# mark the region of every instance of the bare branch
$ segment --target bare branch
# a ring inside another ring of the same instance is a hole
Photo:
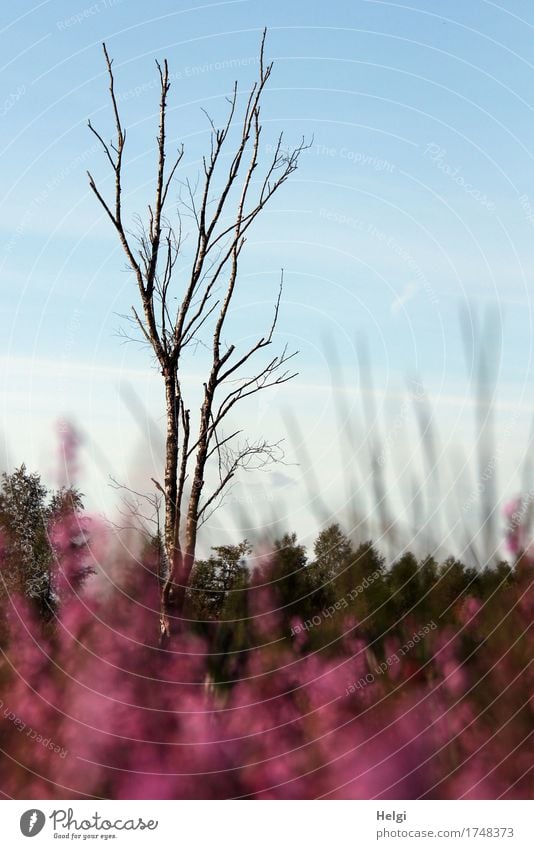
[[[115,130],[111,143],[89,122],[89,130],[97,138],[114,177],[114,197],[108,201],[89,172],[89,186],[113,225],[137,283],[142,311],[132,306],[130,321],[135,322],[158,361],[165,387],[166,413],[165,479],[163,486],[153,479],[158,495],[165,499],[165,568],[161,580],[161,639],[170,634],[171,606],[180,610],[194,560],[197,528],[220,502],[237,472],[280,460],[280,447],[265,441],[239,443],[240,430],[231,427],[228,436],[222,432],[222,423],[237,403],[262,390],[289,381],[297,375],[287,365],[297,352],[288,354],[287,347],[257,366],[254,355],[274,342],[284,282],[283,272],[267,332],[244,350],[225,338],[228,319],[239,281],[240,260],[250,228],[267,204],[298,166],[301,153],[308,147],[303,139],[296,148],[285,150],[282,133],[276,141],[273,153],[261,168],[262,98],[274,65],[265,62],[265,30],[261,38],[258,76],[247,91],[241,110],[236,82],[228,99],[224,120],[219,127],[209,115],[209,150],[203,159],[199,182],[176,179],[185,148],[180,144],[167,163],[167,123],[170,82],[167,60],[155,63],[159,79],[159,118],[156,144],[154,193],[143,220],[136,216],[133,235],[123,225],[122,192],[122,169],[126,136],[116,98],[112,60],[103,44]],[[185,403],[182,387],[183,351],[193,345],[205,344],[204,335],[210,327],[210,360],[203,382],[203,397],[197,425],[192,429],[190,410]],[[188,271],[177,262],[183,259],[182,220],[187,221],[195,235]],[[178,225],[175,231],[165,212],[175,181],[182,188],[177,197]],[[208,464],[217,465],[218,482],[211,493],[203,496]],[[136,514],[146,521],[148,513],[135,500]],[[185,279],[176,287],[178,271]],[[141,494],[129,493],[136,500]]]
[[[220,483],[199,510],[198,515],[200,519],[212,503],[218,498],[239,469],[249,470],[253,469],[257,470],[275,462],[279,462],[283,453],[281,446],[281,441],[274,443],[269,443],[265,440],[261,440],[255,443],[246,443],[242,446],[237,448],[235,452],[228,452],[226,459],[226,468],[224,474],[220,478]]]
[[[127,509],[118,511],[124,516],[130,518],[135,518],[141,520],[147,524],[154,524],[159,532],[160,524],[160,513],[162,505],[162,496],[155,494],[153,495],[145,493],[139,492],[128,486],[119,482],[112,476],[110,476],[110,485],[114,489],[124,492],[124,501]],[[142,512],[140,504],[145,501],[152,510],[152,514],[147,514]],[[139,530],[139,527],[133,525],[129,526],[113,524],[117,528],[123,530]],[[162,488],[157,484],[158,487],[164,495]],[[156,485],[157,482],[152,479]]]

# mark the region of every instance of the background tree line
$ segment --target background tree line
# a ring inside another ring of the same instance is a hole
[[[419,559],[407,550],[389,564],[371,540],[355,541],[335,523],[319,532],[310,555],[294,533],[282,536],[272,546],[268,554],[258,555],[248,541],[214,547],[210,558],[196,560],[185,601],[184,618],[189,630],[201,634],[214,650],[213,674],[225,679],[229,664],[237,674],[240,655],[265,642],[261,619],[267,609],[277,614],[269,624],[269,638],[283,644],[297,642],[301,651],[336,653],[348,633],[358,633],[373,649],[377,657],[383,656],[388,640],[407,638],[417,626],[435,621],[442,628],[455,622],[459,611],[467,599],[474,599],[490,607],[501,604],[505,591],[531,572],[520,552],[513,565],[504,560],[478,570],[451,556],[439,563],[431,554]],[[3,473],[0,489],[0,533],[2,569],[1,600],[4,618],[11,593],[25,596],[49,628],[61,602],[60,548],[79,553],[78,568],[68,576],[76,590],[90,574],[82,495],[71,487],[49,492],[37,473],[29,473],[24,465],[10,474]],[[152,567],[156,584],[163,539],[147,533],[141,568]]]

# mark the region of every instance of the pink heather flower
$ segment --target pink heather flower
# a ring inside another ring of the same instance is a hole
[[[469,596],[463,600],[458,612],[458,617],[462,625],[474,625],[473,621],[477,616],[482,606],[479,600]]]
[[[61,597],[53,629],[43,628],[30,601],[11,597],[6,603],[9,635],[0,667],[0,749],[0,791],[15,799],[146,798],[366,799],[531,797],[530,699],[534,677],[527,664],[532,654],[531,607],[507,606],[511,631],[491,633],[469,662],[461,666],[463,630],[440,626],[427,644],[433,658],[419,677],[415,654],[376,674],[377,654],[363,639],[355,621],[347,619],[335,649],[303,653],[299,644],[301,619],[292,619],[296,639],[290,640],[265,566],[251,589],[250,626],[267,638],[241,653],[237,679],[222,686],[215,683],[218,657],[209,643],[185,630],[162,651],[158,646],[159,593],[154,571],[139,557],[75,515],[67,515],[50,530],[59,570],[71,587],[86,560],[99,568],[98,593],[85,583]],[[457,610],[462,625],[474,620],[482,632],[485,625],[478,600],[467,597]],[[400,650],[397,638],[386,638],[382,655],[390,659]],[[371,683],[346,695],[347,685],[370,675]],[[21,732],[22,725],[56,747],[57,751]],[[509,653],[509,636],[526,632],[520,645]],[[526,710],[510,722],[516,707],[523,704]],[[85,544],[77,535],[91,531]],[[491,709],[483,710],[486,696]]]
[[[524,518],[522,515],[522,497],[517,497],[506,503],[503,510],[507,523],[505,531],[507,548],[512,555],[517,556],[524,548]]]
[[[62,517],[49,528],[49,538],[53,551],[53,568],[60,593],[69,588],[75,590],[78,586],[93,570],[88,555],[91,523],[89,518],[76,513],[69,513]]]
[[[296,648],[301,649],[308,641],[307,632],[303,620],[299,617],[293,617],[290,622],[291,630],[291,634],[293,637],[293,642]]]

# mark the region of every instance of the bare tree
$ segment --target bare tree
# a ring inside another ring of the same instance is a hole
[[[238,280],[239,262],[249,228],[273,196],[297,168],[300,155],[307,146],[303,139],[297,147],[286,151],[280,134],[264,167],[260,164],[261,100],[273,66],[264,62],[265,31],[261,41],[258,77],[240,105],[237,81],[229,98],[226,118],[220,130],[209,116],[210,146],[196,187],[186,180],[178,197],[177,224],[173,225],[166,216],[166,207],[184,152],[182,145],[167,164],[167,102],[170,85],[167,61],[157,65],[160,89],[155,196],[144,221],[139,218],[137,232],[133,235],[123,223],[122,180],[126,134],[119,111],[111,60],[103,44],[116,136],[109,144],[89,121],[89,128],[99,140],[114,175],[114,199],[108,203],[89,172],[89,184],[116,231],[137,284],[142,310],[132,307],[133,320],[154,353],[164,381],[166,404],[166,460],[163,486],[159,485],[165,501],[164,545],[167,563],[161,590],[161,639],[169,635],[171,615],[179,616],[194,563],[199,524],[214,510],[237,471],[278,459],[281,447],[263,439],[254,443],[243,438],[239,429],[226,433],[223,429],[225,420],[238,403],[257,392],[288,381],[296,375],[287,364],[297,352],[288,352],[288,347],[258,363],[257,355],[272,345],[279,312],[284,274],[266,333],[247,348],[223,342],[223,333]],[[184,350],[201,339],[200,334],[210,333],[210,363],[207,367],[198,422],[193,423],[181,386]],[[184,257],[182,222],[188,216],[193,223],[193,248],[187,279],[177,284],[176,262]],[[205,492],[206,473],[212,462],[219,476],[211,492]],[[250,375],[251,360],[256,362]]]

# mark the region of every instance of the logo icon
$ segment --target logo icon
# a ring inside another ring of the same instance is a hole
[[[20,821],[20,828],[23,835],[27,837],[33,837],[40,833],[45,824],[46,818],[44,813],[37,809],[30,809],[22,814]]]

